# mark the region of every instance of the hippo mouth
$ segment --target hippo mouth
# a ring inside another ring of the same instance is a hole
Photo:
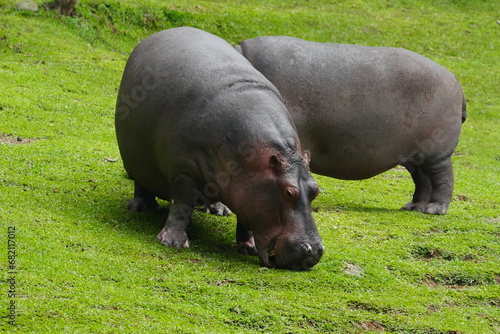
[[[278,237],[277,239],[273,241],[268,249],[260,254],[261,262],[262,265],[270,268],[276,268],[287,269],[297,271],[304,271],[308,270],[316,264],[318,263],[323,253],[323,248],[322,246],[315,252],[311,244],[307,243],[302,244],[299,249],[287,247],[283,249],[283,245],[278,245],[279,239]],[[281,253],[277,255],[277,248]]]
[[[259,252],[259,257],[262,265],[269,268],[275,268],[277,267],[276,256],[276,245],[277,239],[273,241],[272,240],[270,247],[262,252]]]
[[[276,250],[275,248],[276,242],[274,242],[272,248],[270,248],[267,252],[267,261],[270,265],[270,267],[276,267]]]

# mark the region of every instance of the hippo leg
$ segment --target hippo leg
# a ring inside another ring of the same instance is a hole
[[[232,211],[225,205],[221,202],[219,202],[212,204],[208,205],[206,209],[206,213],[208,213],[219,216],[228,216],[232,214]]]
[[[446,213],[452,197],[454,181],[453,168],[452,170],[451,156],[446,159],[431,165],[413,166],[408,164],[404,166],[410,171],[415,184],[415,191],[412,201],[403,206],[402,210],[411,210],[431,214],[441,215]]]
[[[254,240],[253,233],[247,229],[238,221],[237,224],[236,231],[237,249],[240,254],[249,255],[254,255],[254,256],[258,255]]]
[[[404,165],[410,173],[414,182],[415,186],[415,190],[413,196],[412,201],[408,203],[401,208],[404,210],[411,210],[421,212],[425,212],[427,206],[429,202],[431,197],[432,189],[431,181],[429,177],[424,171],[421,166],[415,166],[408,163]]]
[[[432,186],[432,191],[430,201],[426,207],[425,213],[442,215],[446,213],[452,198],[454,183],[454,175],[452,165],[451,157],[446,158],[448,159],[443,160],[436,164],[425,166],[424,167],[428,172]]]
[[[134,198],[129,201],[127,206],[129,210],[139,212],[151,210],[152,211],[158,211],[160,208],[159,204],[155,201],[155,196],[150,193],[141,185],[136,181],[135,182]]]
[[[193,203],[194,194],[196,194],[195,190],[197,189],[196,182],[191,178],[182,174],[175,179],[172,185],[172,199],[168,217],[165,226],[157,236],[157,240],[168,247],[173,247],[178,249],[189,247],[189,242],[186,231],[188,225],[194,208]]]

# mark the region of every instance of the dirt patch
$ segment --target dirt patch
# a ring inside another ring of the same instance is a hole
[[[384,314],[395,314],[399,313],[398,311],[389,307],[380,305],[376,305],[357,301],[353,301],[348,303],[348,306],[350,309],[363,310],[379,314],[383,313]]]
[[[431,312],[437,312],[439,309],[440,308],[434,305],[430,305],[426,307],[428,308],[427,309]]]
[[[365,322],[360,322],[355,324],[357,327],[363,330],[368,331],[381,331],[381,332],[386,330],[386,328],[382,325],[374,321],[369,321]]]
[[[441,251],[439,249],[435,249],[424,253],[422,258],[424,261],[428,261],[434,258],[441,257],[442,255]]]
[[[444,287],[449,288],[447,289],[458,290],[466,289],[471,286],[470,285],[455,283],[457,284],[445,284],[447,283],[442,284],[440,283],[435,279],[431,277],[426,277],[422,282],[423,285],[433,288]]]
[[[435,249],[431,249],[424,247],[418,247],[413,251],[414,255],[414,256],[417,261],[430,261],[433,259],[442,257],[442,254],[440,250],[436,248]]]
[[[24,138],[10,134],[0,134],[0,144],[14,145],[19,144],[26,144],[31,143],[37,140],[38,139],[30,138]]]
[[[470,201],[470,198],[465,195],[461,194],[463,195],[457,195],[456,198],[458,201],[462,201],[466,202]]]
[[[438,284],[436,280],[431,277],[426,277],[422,282],[424,285],[430,287],[435,288],[440,286],[440,284]]]

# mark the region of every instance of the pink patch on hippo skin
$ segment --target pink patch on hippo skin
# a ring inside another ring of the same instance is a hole
[[[240,254],[247,255],[256,256],[258,255],[257,250],[255,244],[254,238],[252,237],[247,241],[243,242],[239,242],[238,245],[237,249]]]

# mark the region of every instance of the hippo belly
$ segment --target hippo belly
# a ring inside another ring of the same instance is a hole
[[[229,44],[215,36],[197,29],[184,27],[166,30],[155,34],[140,43],[132,52],[124,70],[116,105],[115,124],[118,144],[125,169],[135,181],[134,197],[129,203],[129,209],[139,211],[158,208],[157,197],[170,201],[171,205],[165,226],[156,238],[166,246],[180,248],[189,246],[186,230],[194,207],[223,201],[238,217],[237,236],[240,251],[258,255],[264,266],[302,270],[315,266],[324,251],[309,205],[317,193],[317,185],[313,180],[300,150],[300,143],[292,120],[275,87]]]
[[[316,173],[342,179],[365,179],[386,171],[399,164],[405,166],[410,172],[415,183],[414,199],[402,208],[434,214],[445,214],[451,201],[454,181],[451,158],[458,141],[462,124],[465,119],[465,102],[462,90],[455,76],[443,67],[425,57],[404,49],[320,43],[311,42],[289,37],[259,37],[242,42],[236,48],[279,89],[296,125],[303,149],[311,151],[311,170]]]

